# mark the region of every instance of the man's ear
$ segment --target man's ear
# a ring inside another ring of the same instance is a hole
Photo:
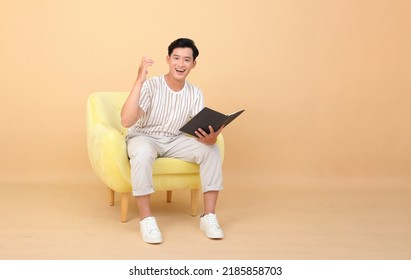
[[[196,65],[196,60],[194,60],[193,63],[193,69]]]
[[[169,64],[169,60],[170,58],[167,54],[166,59],[166,63]]]

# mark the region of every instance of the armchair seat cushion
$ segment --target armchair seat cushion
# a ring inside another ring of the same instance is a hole
[[[197,164],[171,158],[157,158],[154,163],[153,170],[153,175],[179,174],[199,174],[199,167]]]

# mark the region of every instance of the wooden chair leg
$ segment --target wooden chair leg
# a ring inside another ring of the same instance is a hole
[[[112,206],[114,205],[115,193],[115,191],[109,188],[108,189],[108,193],[109,205]]]
[[[167,190],[167,202],[170,203],[172,198],[172,191],[171,190]]]
[[[126,221],[127,223],[127,216],[129,201],[130,193],[122,193],[121,196],[120,209],[121,207],[121,222],[125,223]]]
[[[197,215],[198,211],[198,203],[199,189],[192,189],[191,192],[191,214],[193,217]]]

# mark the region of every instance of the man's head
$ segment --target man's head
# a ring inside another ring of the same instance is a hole
[[[170,55],[172,54],[174,49],[179,48],[190,48],[192,51],[193,60],[195,61],[199,54],[199,52],[196,46],[194,41],[190,39],[186,38],[179,38],[171,43],[168,48],[168,56],[172,56]]]
[[[190,72],[196,65],[196,59],[199,54],[199,52],[193,40],[185,38],[181,38],[174,41],[169,45],[168,50],[168,54],[166,60],[169,66],[169,73],[168,77],[171,77],[175,80],[180,82],[184,81]]]

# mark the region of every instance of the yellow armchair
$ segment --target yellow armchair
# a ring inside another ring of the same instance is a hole
[[[89,96],[87,102],[87,146],[89,159],[93,169],[96,174],[108,188],[109,192],[109,204],[114,206],[114,200],[116,192],[121,194],[120,205],[122,223],[127,221],[128,204],[132,189],[131,184],[129,159],[127,154],[125,138],[128,130],[122,126],[120,120],[120,110],[128,95],[128,92],[96,92]],[[191,163],[176,159],[168,158],[159,158],[155,160],[153,168],[153,183],[156,191],[166,191],[167,195],[167,202],[171,202],[172,189],[191,189],[191,216],[197,215],[198,209],[198,197],[201,186],[199,174],[199,167],[196,163]],[[224,157],[224,140],[222,134],[220,134],[217,141],[223,159]]]

